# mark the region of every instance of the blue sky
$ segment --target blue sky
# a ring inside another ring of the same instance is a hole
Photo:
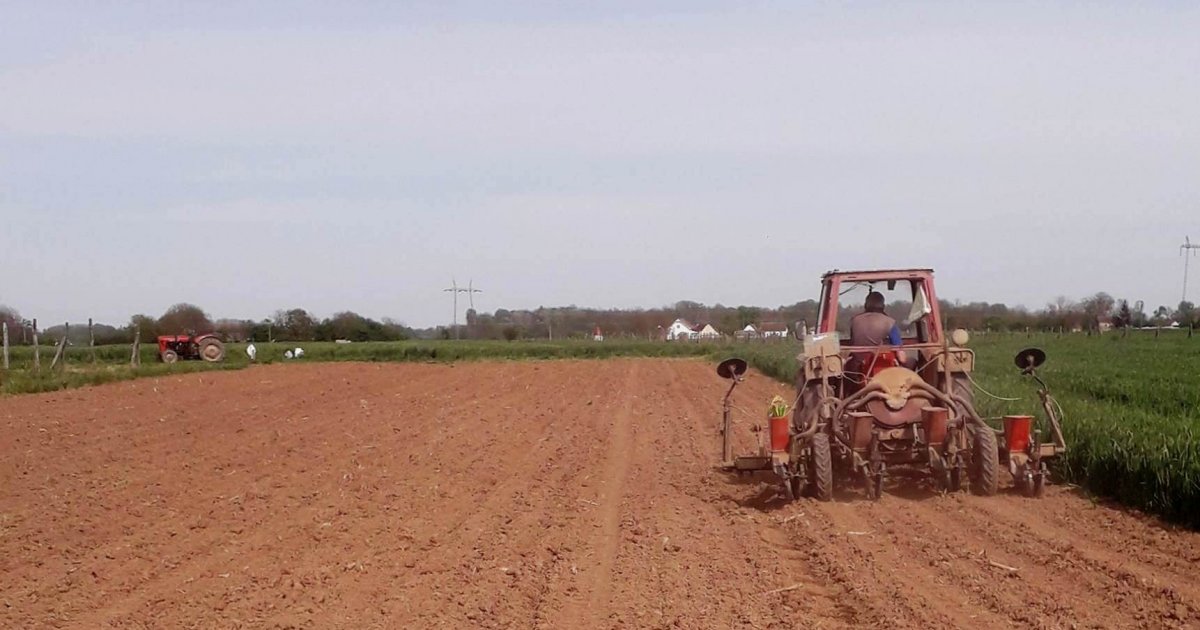
[[[1041,305],[1061,294],[1077,298],[1101,290],[1153,305],[1178,302],[1182,267],[1177,248],[1185,234],[1200,237],[1200,8],[1184,5],[789,3],[383,3],[0,3],[0,261],[6,270],[0,300],[44,321],[124,321],[134,312],[160,313],[175,301],[194,301],[216,316],[259,318],[295,305],[325,316],[343,308],[422,326],[449,321],[448,282],[472,278],[486,291],[476,302],[484,310],[545,305],[656,306],[681,300],[774,306],[816,296],[816,277],[829,267],[934,266],[943,297]]]

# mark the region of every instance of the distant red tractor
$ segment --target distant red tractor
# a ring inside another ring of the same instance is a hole
[[[225,349],[223,343],[216,335],[210,334],[203,335],[172,335],[158,337],[159,358],[162,362],[170,364],[182,360],[202,360],[208,362],[218,362],[223,360],[225,356]]]

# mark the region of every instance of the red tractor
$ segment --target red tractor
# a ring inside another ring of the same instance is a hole
[[[221,340],[214,333],[204,335],[175,335],[161,336],[157,337],[160,361],[170,364],[182,360],[202,360],[208,362],[219,362],[225,358],[225,349]]]
[[[823,501],[832,498],[833,482],[860,481],[870,499],[880,499],[887,476],[929,477],[943,490],[958,491],[967,487],[981,496],[996,494],[1001,466],[1006,463],[1018,489],[1030,496],[1041,495],[1047,470],[1046,461],[1066,451],[1059,420],[1062,412],[1035,370],[1046,360],[1045,353],[1035,347],[1020,351],[1015,364],[1040,384],[1039,395],[1047,418],[1040,424],[1031,416],[1006,416],[994,419],[981,418],[975,409],[972,382],[975,359],[966,330],[944,331],[931,269],[904,269],[851,272],[833,271],[824,275],[816,330],[805,337],[797,379],[797,397],[790,423],[772,413],[770,449],[758,424],[760,449],[755,454],[734,457],[730,440],[732,391],[748,371],[745,360],[731,359],[718,366],[718,374],[732,382],[724,402],[722,469],[739,473],[774,472],[792,498],[807,494]],[[876,313],[894,326],[892,335],[880,344],[853,345],[851,317],[871,304]],[[1002,429],[993,428],[988,420],[1002,420]]]
[[[1032,416],[1006,416],[1001,430],[996,430],[975,411],[971,376],[975,362],[974,352],[966,347],[969,337],[965,330],[944,331],[931,269],[902,269],[827,273],[822,280],[822,293],[815,333],[805,339],[797,385],[798,393],[795,422],[798,429],[816,427],[828,436],[835,476],[861,479],[871,499],[879,499],[886,474],[932,477],[942,489],[956,491],[967,486],[978,495],[995,494],[1002,461],[1008,464],[1018,487],[1031,495],[1040,495],[1045,474],[1044,460],[1066,452],[1056,410],[1043,383],[1040,393],[1046,409],[1050,441],[1043,443],[1041,431],[1033,431]],[[899,344],[854,346],[851,342],[850,317],[863,309],[870,293],[881,294],[899,333]],[[1046,359],[1041,350],[1029,349],[1017,356],[1017,364],[1028,375]]]

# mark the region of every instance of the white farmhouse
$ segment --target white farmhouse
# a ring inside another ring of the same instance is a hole
[[[688,340],[693,338],[693,324],[681,318],[675,320],[666,331],[666,338],[668,341],[681,340]]]

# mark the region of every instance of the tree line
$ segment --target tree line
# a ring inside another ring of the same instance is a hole
[[[499,309],[491,314],[468,311],[466,324],[457,332],[460,337],[477,339],[562,338],[590,337],[597,329],[607,337],[661,338],[675,319],[683,319],[693,324],[711,324],[720,332],[730,335],[750,324],[783,323],[794,332],[799,324],[810,328],[816,325],[819,303],[815,300],[804,300],[793,304],[774,307],[708,305],[693,301],[681,301],[666,307],[651,309],[597,309],[572,306],[526,310]],[[1167,326],[1177,322],[1180,326],[1200,325],[1200,311],[1190,302],[1181,302],[1175,310],[1162,306],[1147,314],[1142,303],[1116,299],[1103,291],[1077,301],[1062,296],[1036,310],[999,303],[938,301],[944,324],[947,328],[964,328],[975,331],[1074,330],[1080,331],[1097,330],[1103,326],[1122,327]],[[888,305],[888,312],[898,320],[904,319],[911,307],[910,302],[896,301]],[[844,326],[849,318],[861,310],[860,304],[841,304],[838,321]],[[445,339],[454,336],[451,327],[437,329],[437,334]]]
[[[347,311],[319,319],[302,307],[276,311],[272,317],[260,320],[212,319],[201,307],[187,303],[175,304],[159,317],[135,314],[125,326],[95,325],[94,332],[97,344],[132,342],[135,330],[147,341],[159,335],[216,332],[228,341],[393,341],[413,338],[516,339],[589,338],[598,330],[607,337],[659,339],[677,318],[696,324],[711,324],[722,333],[731,334],[749,324],[784,323],[794,332],[799,324],[815,326],[819,302],[806,300],[776,307],[707,305],[693,301],[680,301],[667,307],[643,309],[598,309],[573,306],[530,309],[498,309],[490,314],[467,310],[465,325],[414,329],[388,318],[378,321]],[[1200,326],[1200,311],[1192,302],[1182,302],[1172,309],[1162,305],[1147,313],[1142,302],[1117,299],[1102,291],[1077,301],[1061,296],[1037,310],[1000,303],[939,301],[945,327],[983,331],[1061,330],[1066,331],[1098,330],[1102,327]],[[8,322],[12,345],[31,343],[32,322],[12,308],[0,305],[0,321]],[[903,319],[911,305],[905,302],[892,302],[887,309],[896,319]],[[71,326],[71,342],[87,343],[86,326]],[[860,309],[857,304],[843,305],[838,320],[846,320]],[[61,337],[61,325],[41,331],[48,341]]]
[[[389,319],[379,321],[348,311],[340,312],[330,317],[319,319],[304,309],[298,308],[277,311],[272,317],[257,321],[225,318],[213,319],[200,307],[186,302],[170,306],[160,317],[143,314],[134,315],[123,327],[95,323],[92,331],[97,345],[131,343],[138,332],[147,343],[160,335],[199,334],[216,333],[227,341],[237,342],[248,341],[262,342],[275,341],[395,341],[413,338],[416,332],[400,323]],[[33,321],[24,317],[15,309],[0,304],[0,320],[8,324],[11,345],[23,345],[32,343]],[[70,342],[85,345],[89,340],[87,326],[73,324],[67,332]],[[60,340],[65,328],[61,324],[38,331],[46,342]]]

